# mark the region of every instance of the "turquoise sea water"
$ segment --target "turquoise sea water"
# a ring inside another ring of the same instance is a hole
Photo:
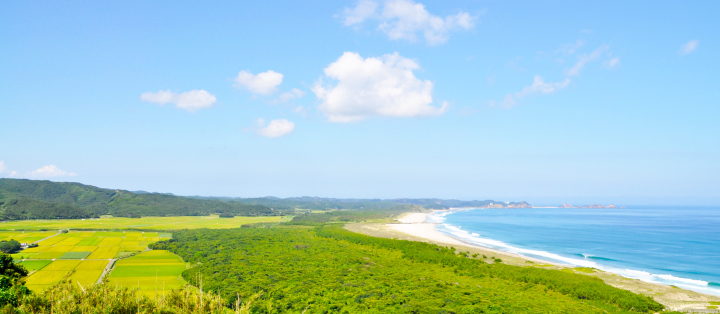
[[[475,209],[452,212],[437,212],[429,216],[429,222],[439,222],[438,230],[465,242],[555,262],[586,267],[592,267],[644,281],[676,286],[704,293],[720,295],[720,208],[637,207],[624,209],[570,209],[548,208],[514,209]]]

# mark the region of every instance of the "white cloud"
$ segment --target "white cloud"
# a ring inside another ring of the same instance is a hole
[[[181,93],[173,93],[169,90],[165,91],[161,90],[155,93],[151,92],[142,93],[140,99],[144,101],[163,105],[167,103],[174,103],[179,108],[184,109],[190,112],[194,112],[200,109],[210,108],[216,101],[216,97],[204,90],[193,90]]]
[[[356,7],[351,9],[349,8],[345,8],[344,13],[344,19],[343,23],[345,26],[349,26],[357,24],[362,22],[366,19],[371,17],[375,15],[378,4],[374,1],[366,0],[362,0],[358,2]]]
[[[250,72],[246,71],[240,71],[238,75],[235,79],[235,88],[243,88],[255,94],[268,95],[277,91],[277,86],[281,84],[284,76],[280,73],[271,70],[254,75]]]
[[[618,57],[616,57],[609,60],[604,63],[604,66],[609,69],[613,69],[614,68],[620,64],[620,58]]]
[[[271,105],[275,105],[292,101],[303,97],[306,93],[299,89],[295,88],[291,90],[291,91],[280,94],[277,99],[272,100],[269,102]]]
[[[460,12],[454,15],[449,15],[444,18],[430,14],[423,4],[417,3],[410,0],[384,0],[382,9],[378,12],[378,3],[374,1],[361,0],[355,8],[345,8],[343,23],[347,26],[357,25],[369,19],[377,20],[379,24],[377,29],[386,33],[391,40],[397,40],[402,39],[412,41],[417,41],[417,33],[422,33],[426,41],[430,46],[447,42],[449,32],[463,29],[467,30],[473,28],[478,16],[473,16],[466,12]]]
[[[682,45],[680,51],[679,49],[679,53],[682,55],[686,55],[690,53],[691,53],[697,49],[699,45],[699,41],[697,40],[692,40]]]
[[[413,70],[421,68],[415,61],[402,57],[398,53],[388,54],[378,58],[370,57],[363,59],[359,54],[351,52],[345,52],[339,59],[324,69],[325,75],[332,80],[338,81],[335,85],[323,83],[322,78],[316,82],[312,90],[321,102],[318,108],[333,122],[348,122],[362,120],[370,116],[408,117],[433,116],[443,114],[449,106],[446,101],[440,108],[431,105],[433,101],[432,95],[433,83],[427,80],[423,81],[415,77]]]
[[[61,170],[54,165],[48,165],[28,173],[28,176],[33,177],[52,177],[73,176],[77,176],[76,173],[69,172]]]
[[[281,137],[290,134],[294,131],[295,127],[294,123],[285,119],[278,119],[272,120],[265,126],[265,120],[261,118],[256,120],[254,129],[252,130],[257,134],[265,137],[274,138]]]
[[[579,56],[577,61],[574,66],[566,71],[566,75],[571,76],[575,76],[579,74],[586,64],[592,62],[596,61],[602,57],[604,53],[610,49],[607,45],[602,45],[595,50],[589,54],[584,54]]]
[[[584,46],[584,42],[578,39],[575,43],[562,45],[558,50],[558,52],[559,52],[566,55],[570,55],[574,54],[577,50]]]
[[[544,82],[543,78],[538,75],[536,75],[533,80],[532,84],[524,87],[522,90],[513,94],[507,94],[504,98],[502,102],[498,103],[494,101],[489,102],[491,106],[501,106],[508,109],[516,105],[516,102],[525,97],[538,94],[547,94],[556,92],[565,88],[570,84],[570,79],[565,79],[564,81],[553,83]]]
[[[5,165],[4,161],[0,161],[0,177],[3,173],[7,172],[9,177],[14,177],[18,175],[17,171],[10,171],[8,170],[6,165]]]

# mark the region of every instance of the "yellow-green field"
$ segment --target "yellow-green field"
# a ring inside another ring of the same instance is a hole
[[[70,279],[84,286],[97,282],[104,270],[113,259],[118,259],[112,271],[108,276],[110,281],[120,286],[139,287],[143,294],[154,295],[156,289],[161,292],[181,287],[185,283],[180,275],[185,268],[185,264],[181,258],[166,251],[145,251],[149,244],[172,237],[170,232],[116,231],[126,229],[173,230],[203,228],[219,229],[224,228],[237,228],[246,224],[289,221],[293,216],[249,217],[221,218],[214,216],[81,219],[69,220],[25,220],[0,223],[0,240],[14,239],[22,243],[38,242],[39,246],[26,249],[12,256],[16,262],[21,262],[31,273],[27,280],[27,286],[32,290],[37,291],[45,289],[57,283],[71,273]],[[114,231],[72,231],[77,229],[90,230],[116,230]],[[71,229],[69,233],[57,233],[62,229]],[[144,252],[127,258],[126,257],[139,252]]]
[[[85,231],[77,232],[72,231],[67,233],[52,232],[42,233],[4,232],[0,235],[8,239],[45,239],[38,243],[37,247],[26,249],[12,256],[17,261],[21,261],[32,273],[27,279],[27,286],[32,290],[42,290],[49,287],[58,282],[74,270],[70,278],[73,282],[77,282],[84,286],[97,282],[105,268],[112,259],[146,250],[149,244],[164,239],[170,238],[171,233],[143,232],[138,231],[128,232]],[[23,243],[32,243],[25,240],[17,240]]]
[[[109,261],[110,260],[56,260],[39,270],[35,272],[27,278],[27,287],[32,290],[36,291],[40,291],[50,287],[58,282],[71,272],[69,271],[76,270],[70,277],[73,282],[77,282],[83,286],[87,286],[96,283]]]
[[[11,221],[0,224],[0,230],[48,230],[71,229],[90,229],[94,230],[123,229],[175,230],[205,228],[215,229],[238,228],[242,225],[247,224],[270,222],[280,222],[292,220],[292,216],[271,216],[249,217],[220,218],[216,214],[211,216],[191,216],[167,217],[121,218],[113,217],[109,218],[87,219],[57,220],[33,220]],[[0,232],[0,237],[8,233],[6,232]],[[35,238],[42,235],[36,232]],[[36,241],[43,238],[39,238],[29,242]]]
[[[13,239],[21,243],[32,243],[45,238],[53,235],[57,233],[57,231],[32,231],[20,232],[6,231],[2,231],[0,234],[0,241],[7,241]]]
[[[185,282],[181,277],[181,273],[185,270],[186,266],[185,262],[178,256],[163,250],[154,250],[141,253],[137,255],[117,261],[109,277],[109,282],[117,286],[122,287],[139,288],[140,293],[153,297],[157,295],[161,295],[166,291],[179,288],[183,286]]]

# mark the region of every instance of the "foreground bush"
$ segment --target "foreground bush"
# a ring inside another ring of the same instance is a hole
[[[46,314],[85,314],[100,313],[127,314],[150,313],[176,314],[205,313],[249,313],[250,301],[243,304],[235,304],[236,308],[232,310],[224,306],[222,298],[215,294],[204,292],[191,286],[186,286],[179,290],[175,290],[153,297],[148,297],[141,295],[135,290],[126,288],[122,289],[104,282],[98,285],[83,287],[67,279],[55,286],[41,293],[33,293],[26,296],[15,306],[8,304],[0,312],[10,314],[39,313]]]

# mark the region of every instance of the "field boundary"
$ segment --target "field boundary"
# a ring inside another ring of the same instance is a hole
[[[38,243],[40,242],[56,236],[62,234],[62,230],[57,230],[59,231],[55,234],[42,239],[38,240],[32,243],[35,244],[33,243]]]
[[[149,251],[151,251],[151,249],[147,248],[145,250],[141,252],[137,252],[133,254],[124,256],[116,259],[111,259],[96,283],[96,284],[100,284],[105,276],[113,270],[115,265],[117,261],[134,256],[138,254],[143,253]]]

